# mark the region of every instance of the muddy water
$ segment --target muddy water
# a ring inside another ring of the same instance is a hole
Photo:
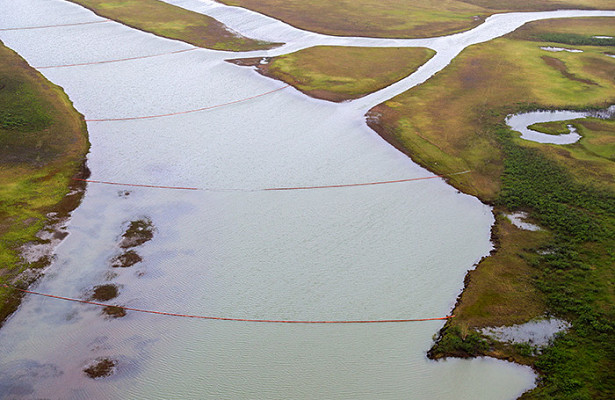
[[[362,107],[342,106],[309,99],[289,87],[255,100],[203,112],[165,118],[88,124],[92,148],[88,163],[94,179],[145,184],[202,187],[212,191],[184,191],[90,185],[82,205],[73,214],[67,239],[58,247],[56,260],[35,290],[84,299],[96,285],[113,284],[119,288],[118,304],[152,310],[244,318],[285,319],[386,319],[443,316],[449,312],[468,268],[490,250],[489,231],[493,219],[489,208],[471,197],[456,192],[439,179],[387,185],[307,191],[263,192],[258,188],[321,185],[398,179],[431,175],[386,144],[364,125]],[[370,325],[285,325],[193,320],[128,312],[124,318],[108,319],[95,307],[30,296],[0,332],[0,398],[213,398],[309,398],[368,399],[431,398],[436,399],[513,398],[533,385],[534,376],[529,369],[489,359],[430,362],[424,356],[442,322]],[[168,113],[223,103],[281,88],[281,84],[222,61],[229,55],[204,49],[190,52],[123,62],[41,70],[49,79],[63,87],[87,119],[118,118]],[[89,25],[0,32],[0,38],[35,66],[82,63],[183,50],[191,47],[109,22]],[[101,20],[83,8],[58,0],[24,0],[0,3],[0,27],[36,26]],[[129,221],[148,217],[155,226],[153,240],[134,248],[144,260],[128,268],[111,268],[112,260],[124,251],[118,246]],[[83,372],[95,359],[113,359],[117,366],[112,376],[93,381]]]

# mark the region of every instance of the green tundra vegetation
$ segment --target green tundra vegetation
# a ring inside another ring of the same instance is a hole
[[[98,15],[140,30],[153,33],[159,36],[180,40],[201,47],[219,50],[238,51],[244,51],[266,49],[277,47],[277,44],[249,39],[229,30],[221,23],[210,17],[156,0],[68,0],[90,9]]]
[[[247,8],[273,17],[299,28],[326,34],[342,36],[350,36],[410,38],[440,36],[471,29],[479,24],[488,16],[498,12],[515,11],[541,11],[561,9],[613,9],[613,0],[537,0],[533,1],[521,0],[425,0],[412,2],[405,0],[314,0],[310,1],[296,0],[219,0],[225,4]]]
[[[468,274],[466,287],[453,313],[457,316],[444,327],[437,345],[429,352],[431,357],[491,355],[531,365],[543,375],[539,387],[526,394],[524,398],[605,398],[615,393],[614,295],[612,285],[615,272],[615,121],[592,118],[533,125],[534,129],[551,134],[568,133],[568,125],[573,125],[582,136],[579,142],[565,146],[542,144],[522,140],[504,124],[508,114],[539,109],[600,109],[615,103],[615,60],[606,54],[613,54],[613,39],[594,36],[615,36],[615,20],[611,18],[579,18],[542,21],[529,24],[502,38],[468,48],[446,68],[427,82],[372,109],[368,116],[368,123],[393,145],[436,173],[444,175],[470,169],[473,173],[449,177],[449,183],[495,206],[496,218],[493,235],[497,249]],[[369,74],[369,60],[377,49],[313,48],[270,60],[268,64],[253,61],[263,73],[283,80],[314,96],[326,97],[334,82],[345,82]],[[553,315],[571,322],[574,328],[556,340],[553,346],[541,352],[531,346],[500,343],[482,335],[481,328],[522,323],[545,315]],[[505,215],[518,210],[527,211],[530,220],[542,226],[541,231],[525,231],[514,226]],[[573,47],[584,52],[549,52],[541,47]]]
[[[238,63],[256,66],[257,70],[264,75],[278,79],[290,84],[307,94],[313,97],[337,102],[357,98],[376,91],[402,79],[415,71],[435,54],[433,50],[422,48],[372,48],[325,46],[316,46],[270,59],[267,63],[261,63],[261,59],[241,60],[234,60]]]
[[[35,235],[44,228],[49,219],[48,214],[53,212],[56,219],[64,216],[80,202],[80,194],[68,195],[69,191],[77,188],[71,178],[84,173],[85,156],[89,147],[85,122],[82,117],[74,108],[62,89],[52,84],[32,68],[19,56],[0,42],[0,137],[0,284],[26,285],[36,277],[36,273],[22,274],[26,269],[44,266],[44,261],[28,264],[20,257],[19,248],[28,243],[46,243]],[[0,286],[0,324],[15,308],[20,300],[15,290]]]
[[[538,109],[600,109],[615,102],[615,65],[613,40],[594,36],[615,36],[615,18],[581,18],[533,22],[502,38],[467,48],[446,68],[425,83],[370,110],[368,123],[393,145],[435,173],[444,175],[470,169],[471,173],[449,177],[450,184],[493,205],[497,220],[492,234],[497,249],[468,274],[465,289],[432,351],[430,357],[490,355],[532,365],[542,376],[538,387],[522,397],[529,399],[582,399],[615,398],[615,290],[615,120],[586,119],[535,125],[534,129],[553,134],[567,132],[567,124],[574,125],[583,138],[576,144],[560,146],[523,141],[503,123],[508,114]],[[45,80],[12,51],[0,45],[0,283],[28,284],[22,272],[28,267],[18,255],[19,248],[28,242],[45,242],[36,237],[52,212],[67,212],[77,200],[62,203],[70,189],[70,179],[81,172],[88,145],[85,124],[61,89]],[[244,6],[275,17],[299,27],[328,34],[385,37],[420,37],[440,35],[470,29],[495,12],[543,10],[566,8],[612,8],[612,0],[453,0],[416,2],[361,0],[315,1],[282,0],[224,0],[228,4]],[[401,79],[433,55],[427,49],[360,49],[320,47],[272,59],[265,72],[296,85],[312,95],[359,96]],[[154,0],[70,0],[106,17],[133,27],[208,48],[237,51],[269,48],[275,45],[238,37],[211,18]],[[521,323],[546,314],[569,320],[573,327],[542,352],[530,346],[499,343],[479,333],[483,327]],[[524,231],[511,224],[505,214],[520,210],[527,212],[530,220],[543,227],[540,231]],[[0,286],[0,321],[17,305],[18,297],[10,289]],[[583,53],[546,52],[542,46],[574,47]],[[370,59],[390,61],[385,71]]]
[[[503,123],[503,115],[524,109],[606,107],[615,97],[615,60],[603,53],[610,47],[598,46],[576,46],[584,53],[548,52],[540,48],[562,44],[551,42],[537,42],[532,39],[537,25],[558,23],[567,29],[574,24],[579,34],[591,37],[596,32],[601,35],[614,34],[613,19],[568,19],[544,21],[529,24],[510,35],[487,43],[468,48],[444,70],[425,83],[373,109],[369,115],[385,124],[386,129],[378,129],[377,122],[371,124],[399,148],[410,153],[418,162],[446,174],[471,169],[473,174],[451,177],[451,183],[468,193],[479,196],[485,201],[494,202],[499,194],[503,169],[502,152],[495,136],[487,133],[487,122],[495,120]]]
[[[490,355],[530,364],[543,375],[538,387],[522,397],[530,399],[568,399],[611,398],[615,392],[615,295],[612,284],[615,270],[615,121],[591,118],[560,123],[538,124],[533,128],[549,133],[568,133],[567,124],[575,125],[583,137],[578,143],[562,146],[524,141],[504,123],[508,114],[538,109],[598,109],[615,103],[615,59],[604,54],[613,48],[590,40],[595,35],[615,36],[615,18],[535,21],[505,37],[467,48],[444,70],[425,83],[374,108],[370,113],[370,125],[394,145],[434,172],[444,174],[469,169],[472,173],[449,178],[451,184],[495,206],[496,222],[493,233],[496,251],[467,276],[466,287],[453,313],[457,316],[446,324],[437,343],[430,353],[431,357]],[[546,314],[562,318],[572,323],[572,328],[555,340],[552,346],[540,352],[530,346],[499,343],[479,333],[483,327],[521,323]],[[526,211],[530,219],[542,227],[540,232],[523,231],[513,226],[504,215],[519,210]],[[570,45],[572,34],[579,45],[574,46],[583,53],[547,52],[540,47]]]

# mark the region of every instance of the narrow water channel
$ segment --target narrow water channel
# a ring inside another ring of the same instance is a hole
[[[359,320],[436,317],[448,314],[462,286],[465,272],[492,248],[488,238],[493,220],[490,208],[435,179],[376,186],[278,192],[252,190],[266,187],[330,185],[431,176],[366,128],[363,113],[370,104],[414,84],[412,79],[360,102],[341,105],[310,99],[290,87],[250,101],[184,115],[138,120],[87,123],[92,147],[88,160],[93,179],[155,185],[245,189],[237,191],[185,191],[90,184],[82,204],[72,215],[67,239],[58,247],[56,259],[35,290],[83,299],[96,284],[117,284],[120,294],[113,302],[130,307],[190,314],[263,319]],[[95,307],[27,295],[22,305],[0,331],[0,398],[105,399],[142,398],[235,399],[308,398],[349,399],[441,399],[513,399],[535,383],[531,369],[492,359],[428,361],[424,355],[442,322],[359,325],[287,325],[195,320],[130,312],[123,318],[108,319]],[[40,70],[53,82],[63,87],[85,119],[108,119],[171,113],[226,103],[268,92],[284,85],[223,61],[230,54],[200,49],[144,59]],[[0,32],[0,39],[35,66],[74,64],[180,51],[192,46],[140,32],[113,22]],[[89,11],[63,0],[23,0],[0,3],[0,27],[27,27],[102,20]],[[111,268],[111,260],[120,253],[119,240],[129,221],[148,217],[155,226],[154,238],[137,249],[143,260],[129,268]],[[84,375],[83,369],[101,357],[118,362],[113,376],[94,380]],[[453,46],[447,54],[454,56],[471,40],[437,39]],[[446,64],[444,57],[421,74],[431,75]]]
[[[568,121],[590,117],[605,118],[612,118],[615,113],[615,105],[600,111],[571,111],[567,110],[543,111],[536,111],[507,116],[506,122],[511,129],[521,133],[521,138],[527,140],[541,143],[558,144],[562,145],[576,143],[581,137],[572,125],[568,125],[569,133],[556,135],[539,132],[530,128],[531,125],[540,123],[564,121]]]

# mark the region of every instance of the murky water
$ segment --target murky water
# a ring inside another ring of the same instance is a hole
[[[58,247],[56,260],[36,287],[38,291],[82,298],[94,286],[108,282],[119,286],[118,305],[191,314],[270,319],[389,319],[445,316],[450,310],[468,269],[490,250],[489,231],[493,219],[490,209],[471,197],[459,193],[438,179],[387,185],[308,191],[268,192],[247,190],[267,187],[321,185],[398,179],[431,175],[392,148],[364,125],[364,109],[393,89],[357,103],[338,105],[307,98],[290,87],[250,101],[193,114],[144,120],[88,123],[92,148],[88,163],[95,179],[146,184],[246,189],[241,191],[186,191],[90,185],[82,204],[73,214],[67,239]],[[0,331],[0,398],[138,398],[249,399],[294,398],[381,399],[422,398],[438,399],[513,398],[533,385],[534,376],[530,369],[490,359],[429,362],[424,355],[442,322],[371,325],[285,325],[196,320],[132,313],[120,319],[105,319],[95,307],[30,296]],[[190,52],[122,62],[41,70],[49,79],[63,87],[87,119],[134,117],[193,109],[253,96],[283,86],[252,71],[223,62],[230,54],[197,49]],[[110,23],[0,32],[0,39],[37,67],[107,60],[182,50],[192,47]],[[0,27],[36,26],[101,20],[85,9],[59,0],[20,0],[0,3]],[[136,249],[144,260],[130,268],[110,268],[111,259],[120,253],[119,238],[128,221],[146,216],[157,226],[153,240]],[[102,356],[118,361],[116,374],[95,381],[84,375],[83,368]],[[463,43],[446,54],[459,53]]]

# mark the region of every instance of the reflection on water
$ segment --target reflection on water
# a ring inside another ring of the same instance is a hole
[[[489,234],[493,219],[490,208],[446,185],[441,179],[396,184],[312,191],[276,192],[191,192],[92,185],[68,226],[69,236],[57,249],[57,258],[36,290],[84,299],[103,284],[118,288],[117,305],[190,314],[269,319],[364,319],[437,317],[447,315],[461,287],[466,270],[490,251]],[[184,319],[129,312],[121,318],[109,318],[97,307],[29,296],[1,331],[0,391],[5,398],[239,398],[438,399],[513,398],[533,385],[534,375],[530,369],[490,359],[429,362],[424,356],[441,321],[408,324],[297,326]],[[255,100],[188,115],[144,120],[88,123],[92,148],[88,162],[93,179],[174,186],[253,188],[279,186],[309,186],[401,179],[431,175],[392,148],[365,126],[363,112],[377,96],[355,104],[338,105],[307,98],[290,87]],[[176,53],[191,46],[142,33],[112,22],[41,30],[3,31],[0,38],[34,65],[55,65],[118,59],[147,54],[177,53],[131,61],[42,70],[49,79],[65,88],[77,107],[88,119],[160,114],[203,107],[249,97],[283,86],[249,70],[224,63],[227,53],[204,50]],[[100,20],[80,7],[58,0],[27,0],[0,3],[0,23],[27,26]],[[118,244],[131,221],[146,219],[157,229],[153,237],[130,254]],[[91,380],[83,371],[107,358],[113,361],[113,375]],[[458,35],[459,41],[438,61],[431,64],[431,75],[470,42]],[[406,80],[407,87],[419,81]]]

